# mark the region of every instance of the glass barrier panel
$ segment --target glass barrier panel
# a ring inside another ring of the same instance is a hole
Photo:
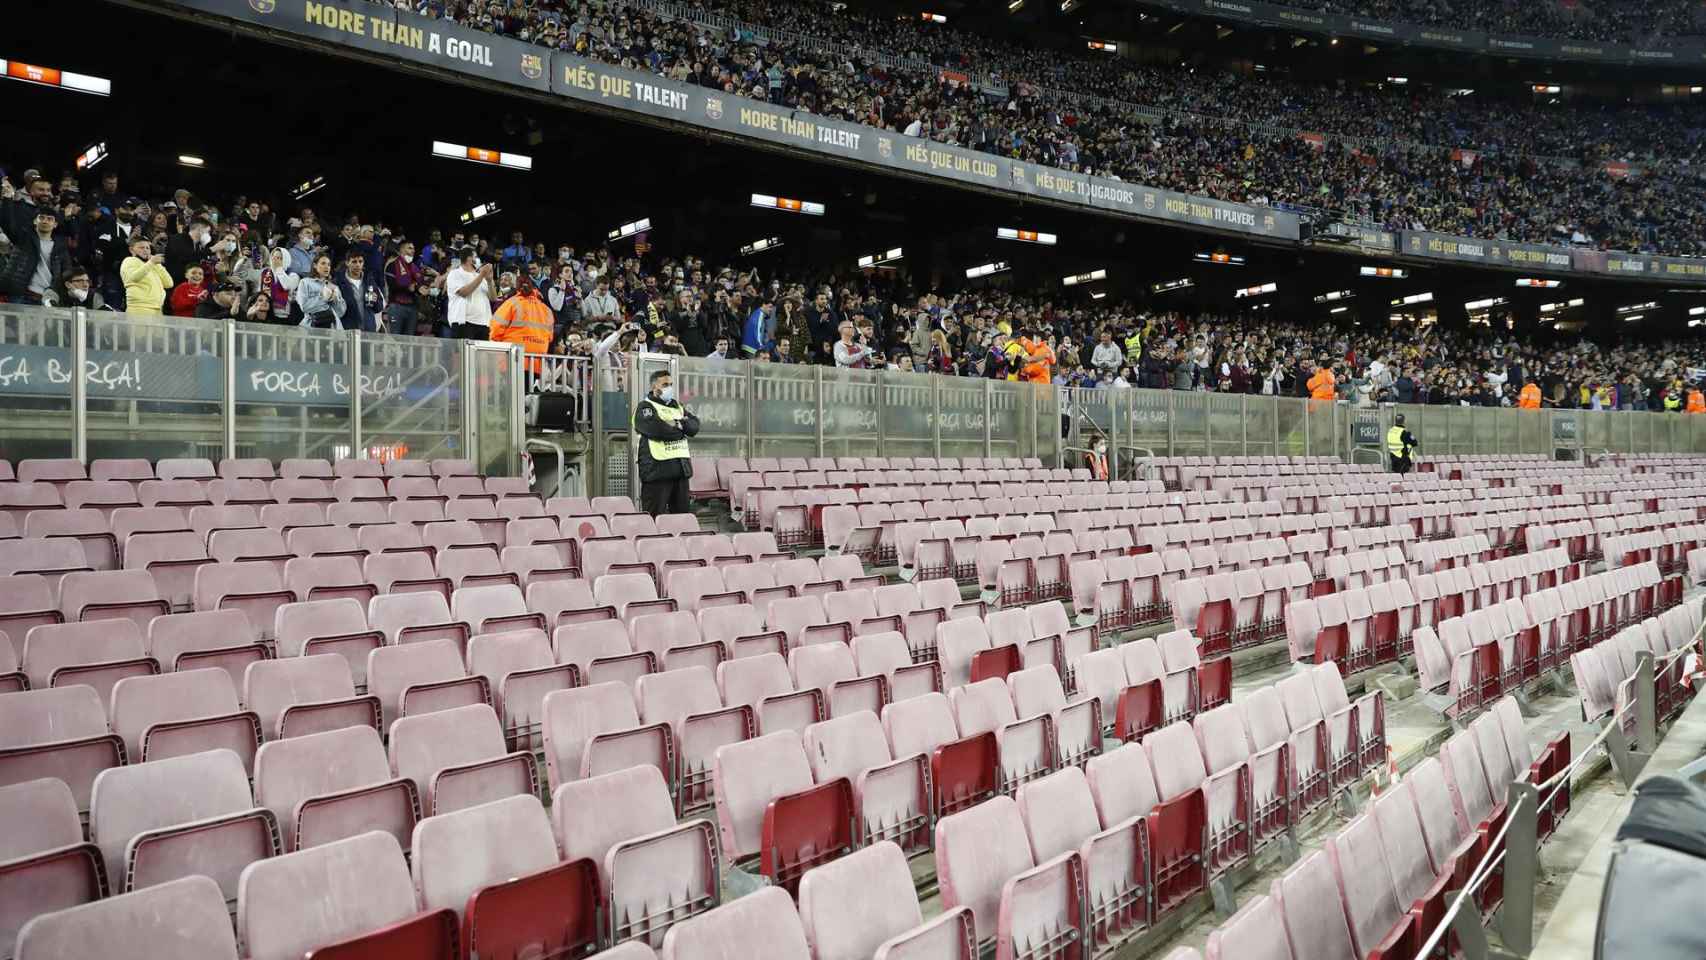
[[[1007,458],[1028,456],[1030,444],[1024,440],[1035,432],[1032,426],[1030,397],[1021,384],[1005,380],[985,380],[991,392],[990,403],[990,448],[988,457]]]
[[[879,375],[877,371],[823,367],[824,411],[824,457],[868,457],[889,455],[880,442],[881,402]],[[773,414],[768,404],[760,403],[760,420]]]
[[[817,456],[818,369],[828,369],[811,366],[755,363],[753,369],[755,395],[753,428],[755,448],[752,456],[773,458]],[[825,435],[832,420],[826,410]]]
[[[1274,452],[1277,456],[1300,457],[1306,455],[1307,401],[1289,397],[1276,397],[1270,398],[1263,396],[1263,400],[1271,403],[1274,411],[1275,427],[1278,445]]]
[[[460,341],[426,336],[399,336],[364,333],[362,340],[362,443],[368,458],[381,460],[402,459],[461,458],[467,455],[461,448],[465,398]],[[565,364],[552,369],[569,370]]]
[[[1217,393],[1203,393],[1208,437],[1208,454],[1218,456],[1243,456],[1252,453],[1248,444],[1250,427],[1245,408],[1245,395]],[[1266,452],[1267,444],[1261,452]]]
[[[1171,420],[1170,394],[1165,391],[1142,389],[1127,389],[1119,392],[1126,407],[1125,421],[1128,426],[1121,436],[1121,442],[1130,446],[1147,448],[1157,457],[1170,455],[1169,427]]]
[[[1344,442],[1339,432],[1338,403],[1326,400],[1305,400],[1308,421],[1306,456],[1343,456]]]
[[[748,370],[751,365],[741,361],[683,358],[678,365],[677,392],[681,402],[700,419],[700,432],[689,445],[696,456],[712,456],[743,457],[748,455],[746,447],[749,428]]]
[[[119,458],[205,457],[216,462],[224,455],[223,401],[225,368],[224,323],[158,316],[117,314],[104,311],[86,314],[87,453],[90,459]]]
[[[1038,457],[1045,467],[1053,467],[1058,464],[1061,453],[1065,409],[1061,401],[1061,390],[1051,384],[1022,384],[1033,408],[1034,428],[1034,447],[1020,455]]]
[[[0,430],[0,458],[14,462],[31,458],[65,458],[74,455],[70,376],[75,320],[74,311],[0,305]]]
[[[987,457],[985,425],[986,418],[987,380],[952,377],[941,377],[939,385],[940,409],[938,415],[940,421],[941,455],[946,458]]]
[[[514,402],[516,379],[521,373],[513,351],[475,347],[473,352],[472,373],[475,381],[467,386],[468,402],[475,404],[475,430],[471,455],[482,474],[489,476],[512,476],[518,473],[520,450],[516,443],[516,418],[521,415]]]
[[[237,325],[235,358],[237,437],[236,457],[277,460],[300,457],[332,459],[351,456],[348,337],[342,332],[287,326],[243,323]]]
[[[1170,396],[1173,429],[1171,454],[1175,456],[1205,456],[1210,454],[1207,440],[1208,418],[1207,395],[1196,391],[1173,391]]]
[[[1258,395],[1245,395],[1240,398],[1243,406],[1242,415],[1244,422],[1244,451],[1246,455],[1266,456],[1279,454],[1278,445],[1278,414],[1280,402],[1274,398]]]
[[[894,457],[935,457],[935,445],[932,421],[935,400],[933,382],[938,375],[881,370],[875,372],[880,384],[880,427],[882,439],[882,455]]]

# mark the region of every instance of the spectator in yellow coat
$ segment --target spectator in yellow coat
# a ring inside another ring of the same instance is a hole
[[[172,277],[163,265],[163,255],[152,252],[151,242],[137,231],[130,244],[130,255],[121,262],[119,273],[125,286],[127,314],[160,315],[167,291],[173,284]]]

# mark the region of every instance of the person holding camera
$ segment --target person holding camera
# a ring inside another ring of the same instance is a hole
[[[142,232],[133,233],[130,245],[130,255],[121,263],[119,272],[125,287],[127,313],[157,316],[161,314],[167,291],[174,282],[163,264],[163,254],[153,252],[151,241]]]
[[[680,404],[675,395],[672,374],[668,369],[660,369],[650,375],[650,392],[640,400],[634,418],[634,429],[641,439],[638,456],[638,469],[641,486],[641,506],[645,512],[655,517],[664,513],[690,513],[689,482],[692,472],[688,440],[700,431],[699,419]]]

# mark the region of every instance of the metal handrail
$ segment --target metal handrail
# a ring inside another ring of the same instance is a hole
[[[1417,955],[1429,957],[1445,936],[1468,898],[1478,891],[1505,857],[1503,840],[1515,821],[1513,814],[1523,809],[1528,798],[1522,794],[1513,809],[1508,810],[1503,826],[1465,885],[1459,892]],[[1640,706],[1640,698],[1635,698],[1614,711],[1597,736],[1578,752],[1570,764],[1541,783],[1533,786],[1538,790],[1550,788],[1544,799],[1535,802],[1536,811],[1548,805],[1568,782],[1568,778],[1593,754],[1594,749],[1605,742],[1621,725],[1624,714]],[[1660,657],[1652,657],[1655,681],[1660,673],[1660,664],[1667,666],[1677,658],[1694,650],[1706,629],[1704,622],[1687,644]]]

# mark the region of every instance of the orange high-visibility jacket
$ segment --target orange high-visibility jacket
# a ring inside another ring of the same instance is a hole
[[[1689,390],[1685,410],[1686,413],[1706,413],[1706,396],[1698,389]]]
[[[1541,391],[1537,384],[1530,382],[1525,385],[1520,392],[1518,402],[1519,407],[1525,409],[1538,409],[1541,405]]]
[[[490,334],[493,341],[518,344],[529,354],[543,354],[549,349],[554,329],[554,316],[549,308],[535,293],[527,294],[517,293],[498,307],[493,313]],[[540,366],[538,360],[529,360],[529,369],[538,372]]]
[[[1312,400],[1336,400],[1336,380],[1330,369],[1323,367],[1317,370],[1307,383]]]

